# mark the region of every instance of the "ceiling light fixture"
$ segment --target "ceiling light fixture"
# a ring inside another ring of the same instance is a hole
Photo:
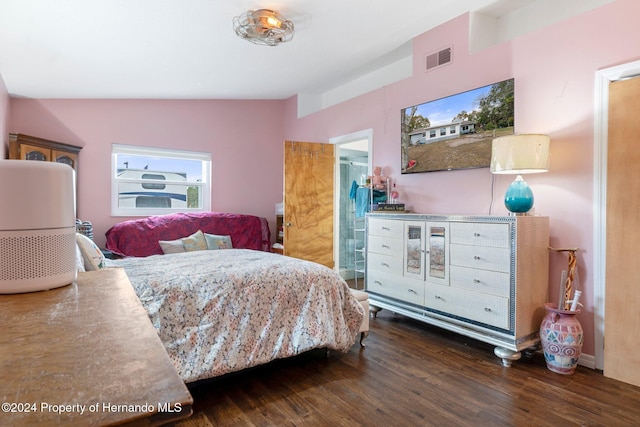
[[[233,26],[236,33],[239,37],[256,44],[272,46],[277,46],[278,44],[292,40],[294,33],[294,25],[291,21],[287,20],[278,13],[274,11],[266,9],[261,9],[257,10],[250,10],[239,16],[234,17],[233,22]]]

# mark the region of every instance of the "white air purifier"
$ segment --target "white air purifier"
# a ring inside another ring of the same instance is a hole
[[[13,160],[0,160],[0,294],[23,293],[51,289],[70,284],[76,279],[75,200],[75,171],[68,165],[52,162]]]

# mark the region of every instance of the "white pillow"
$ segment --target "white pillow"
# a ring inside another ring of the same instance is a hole
[[[181,239],[185,251],[189,252],[194,251],[207,250],[207,242],[203,233],[200,229],[198,231],[191,235],[187,237]]]
[[[76,266],[77,272],[85,272],[84,259],[81,252],[79,245],[76,242]]]
[[[168,241],[162,241],[162,240],[158,242],[164,254],[177,253],[186,252],[181,238],[176,240]]]
[[[178,253],[204,250],[208,249],[207,245],[208,241],[205,240],[205,236],[199,229],[198,231],[189,236],[179,239],[168,241],[160,241],[158,242],[164,254],[174,253]]]
[[[233,247],[231,237],[229,236],[216,235],[204,233],[205,239],[206,239],[207,249],[211,250],[226,249],[232,249]]]
[[[83,258],[84,260],[84,266],[86,271],[91,271],[104,268],[105,263],[105,259],[104,255],[94,242],[86,236],[76,232],[76,240]]]

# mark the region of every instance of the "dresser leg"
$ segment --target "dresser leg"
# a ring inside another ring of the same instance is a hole
[[[534,357],[537,352],[541,349],[541,345],[539,344],[528,348],[523,351],[523,355],[526,359],[530,359]]]
[[[377,317],[377,313],[383,309],[381,308],[370,305],[370,309],[369,307],[370,312],[373,316],[374,318]]]
[[[512,351],[512,350],[501,347],[496,347],[494,350],[494,354],[498,357],[502,359],[502,365],[506,367],[510,367],[513,361],[518,361],[521,357],[521,353],[516,351]]]

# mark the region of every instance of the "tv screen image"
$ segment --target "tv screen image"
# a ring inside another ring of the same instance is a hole
[[[491,143],[494,138],[514,133],[514,78],[464,92],[402,109],[401,114],[401,169],[403,174],[465,169],[489,167],[491,159]]]

